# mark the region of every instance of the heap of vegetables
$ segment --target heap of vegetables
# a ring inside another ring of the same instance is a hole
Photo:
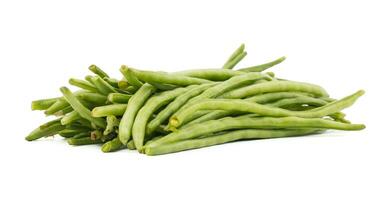
[[[233,69],[247,54],[242,44],[229,58],[220,69],[198,69],[171,73],[140,70],[123,65],[120,70],[123,75],[121,79],[113,78],[93,64],[88,68],[95,74],[86,76],[84,80],[71,78],[68,83],[81,89],[72,93],[67,87],[60,87],[61,97],[32,101],[32,110],[43,110],[45,114],[58,117],[38,127],[27,136],[26,140],[30,141],[49,136],[59,135],[67,139],[68,143],[73,145],[102,144],[102,152],[111,152],[126,148],[150,155],[157,155],[210,146],[245,139],[260,139],[308,135],[322,132],[328,129],[345,130],[360,130],[366,127],[362,124],[353,124],[346,120],[342,110],[352,105],[365,92],[361,89],[353,94],[339,100],[331,98],[323,88],[317,85],[277,78],[272,72],[263,72],[271,67],[284,61],[285,57],[260,65],[234,70]]]

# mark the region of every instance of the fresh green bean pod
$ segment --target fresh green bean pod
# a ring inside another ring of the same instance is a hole
[[[78,113],[79,112],[73,111],[69,113],[63,117],[62,116],[61,123],[63,125],[71,124],[71,123],[76,121],[82,118],[80,116]]]
[[[155,88],[149,84],[147,83],[142,86],[131,98],[128,103],[126,110],[120,122],[119,129],[119,139],[125,146],[127,143],[130,139],[132,135],[132,127],[137,113],[146,101],[155,90]]]
[[[104,77],[103,80],[105,81],[114,88],[118,88],[118,80],[117,80],[113,78]]]
[[[350,130],[361,130],[365,128],[365,125],[361,124],[349,124],[318,118],[310,118],[288,117],[284,117],[278,118],[270,117],[234,118],[229,117],[219,120],[213,120],[198,124],[182,128],[177,131],[165,136],[162,138],[148,145],[151,147],[169,143],[191,139],[209,135],[217,132],[235,129],[323,129]]]
[[[213,81],[224,81],[231,78],[231,77],[240,75],[245,74],[245,72],[237,71],[229,69],[199,69],[195,70],[191,70],[176,72],[173,74],[187,76],[198,78],[205,79]]]
[[[101,118],[96,118],[91,115],[91,111],[83,105],[80,102],[72,93],[68,88],[64,87],[63,87],[59,89],[63,93],[64,97],[76,112],[83,118],[88,120],[94,124],[101,128],[105,128],[106,126],[106,121]]]
[[[127,108],[127,104],[113,104],[111,105],[102,106],[96,107],[94,108],[91,113],[93,117],[106,117],[110,115],[118,116],[122,116],[125,112]]]
[[[247,54],[247,52],[245,51],[243,52],[242,52],[236,57],[232,60],[224,65],[223,68],[226,69],[231,69],[235,67]]]
[[[93,82],[96,88],[98,89],[99,93],[103,94],[104,95],[108,95],[108,94],[117,92],[116,89],[109,84],[100,77],[98,76],[96,76],[91,79]]]
[[[138,112],[134,121],[134,124],[132,128],[132,138],[138,151],[141,151],[144,141],[146,133],[146,128],[148,120],[150,119],[154,112],[160,108],[161,107],[168,104],[169,103],[178,96],[193,87],[194,86],[190,86],[186,88],[179,88],[172,90],[159,93],[151,97]]]
[[[63,137],[65,138],[69,138],[73,137],[78,134],[82,132],[80,130],[68,129],[63,129],[65,130],[58,131],[58,134]]]
[[[136,148],[134,144],[133,140],[131,140],[127,143],[126,147],[127,145],[127,149],[131,150],[135,150]]]
[[[74,139],[78,139],[86,137],[90,137],[90,134],[92,133],[88,132],[81,132],[77,134],[72,137]]]
[[[296,104],[305,104],[315,106],[323,106],[327,104],[328,102],[321,99],[310,97],[306,97],[299,97],[283,99],[277,101],[272,103],[267,104],[268,106],[284,108],[284,107]]]
[[[100,68],[98,66],[94,65],[90,65],[89,68],[90,71],[102,78],[109,78],[109,75]]]
[[[98,140],[93,140],[89,138],[91,137],[86,137],[82,138],[77,138],[79,139],[71,138],[67,139],[68,144],[77,146],[80,145],[84,145],[99,144],[103,143],[102,141]]]
[[[107,97],[101,94],[95,93],[85,92],[87,93],[82,93],[78,95],[79,99],[89,102],[95,105],[94,106],[94,107],[99,106],[105,105],[108,99]]]
[[[197,139],[193,139],[166,144],[151,147],[147,146],[144,149],[145,154],[150,155],[158,155],[177,152],[187,150],[194,149],[216,145],[222,144],[230,142],[239,140],[252,139],[264,139],[286,137],[303,136],[307,135],[321,133],[316,129],[299,129],[287,130],[283,129],[279,130],[273,130],[251,129],[245,129],[243,130],[239,130],[229,131],[203,138]]]
[[[281,57],[271,62],[255,66],[245,68],[241,69],[239,69],[239,71],[250,72],[261,72],[274,66],[284,61],[287,58],[284,56],[282,57]]]
[[[63,98],[61,98],[59,99],[46,110],[45,113],[47,115],[54,115],[56,113],[69,106],[68,102]]]
[[[62,125],[58,119],[57,119],[42,125],[34,130],[27,136],[24,138],[28,141],[31,141],[44,137],[52,136],[56,134],[60,131],[65,129],[66,127]]]
[[[109,94],[107,98],[109,102],[120,104],[127,103],[132,96],[133,95],[118,93],[112,93],[110,94]]]
[[[289,81],[270,81],[270,82],[255,84],[240,88],[234,90],[226,93],[220,96],[220,98],[235,99],[239,99],[251,96],[265,93],[278,92],[285,92],[289,91],[294,92],[300,92],[309,93],[317,97],[324,96],[328,96],[327,92],[319,86],[312,84],[299,82]]]
[[[245,49],[245,45],[243,44],[241,44],[230,56],[224,64],[222,68],[224,68],[225,69],[227,65],[231,62],[242,53],[243,53]]]
[[[126,80],[127,80],[130,85],[136,88],[140,88],[143,84],[136,76],[136,75],[133,70],[129,70],[131,69],[126,66],[127,65],[122,65],[120,69],[120,71],[123,75]]]
[[[185,76],[173,74],[170,74],[165,72],[161,72],[145,71],[128,68],[128,70],[133,72],[138,79],[149,83],[157,83],[173,85],[185,86],[197,84],[197,85],[205,83],[210,83],[211,81],[203,79],[196,78]]]
[[[52,106],[56,101],[60,99],[61,98],[51,98],[47,99],[43,99],[37,100],[32,101],[31,105],[31,109],[34,110],[45,110]]]
[[[112,140],[108,141],[107,142],[103,144],[101,148],[102,152],[108,153],[109,152],[113,152],[126,148],[126,145],[123,145],[118,137],[117,137]]]
[[[69,80],[69,84],[71,84],[72,85],[80,88],[83,89],[93,92],[98,92],[97,88],[94,85],[87,81],[73,78],[72,78],[70,79]]]

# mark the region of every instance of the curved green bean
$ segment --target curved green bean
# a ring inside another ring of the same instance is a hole
[[[239,88],[221,95],[220,98],[239,99],[259,94],[275,92],[285,92],[289,91],[309,93],[317,97],[324,96],[328,96],[327,92],[319,86],[312,84],[299,82],[289,81],[271,81],[269,82],[261,83],[248,86],[241,88]]]
[[[244,52],[245,48],[245,44],[241,44],[230,56],[224,64],[222,68],[225,68],[223,69],[227,68],[226,66],[242,53]]]
[[[98,76],[94,76],[96,77],[92,77],[91,81],[92,80],[96,88],[98,89],[99,93],[103,94],[104,95],[108,95],[108,94],[117,92],[115,88],[110,85],[110,84],[105,81],[100,77]]]
[[[251,129],[245,129],[243,130],[239,130],[229,131],[204,138],[187,140],[183,141],[155,146],[150,147],[146,146],[144,149],[144,153],[148,155],[158,155],[177,152],[187,150],[205,147],[222,144],[234,141],[248,139],[264,139],[284,137],[304,136],[307,135],[321,133],[316,129],[299,129],[287,130],[283,129],[279,130],[273,130]]]
[[[153,92],[154,92],[155,88],[149,84],[144,84],[131,98],[128,103],[126,110],[120,122],[119,127],[119,139],[125,146],[130,139],[132,135],[132,127],[137,113],[143,105]]]
[[[128,68],[128,70],[133,72],[139,80],[141,80],[150,83],[156,83],[176,85],[185,86],[197,84],[197,85],[205,83],[210,83],[211,81],[203,79],[173,74],[170,74],[165,72],[161,72],[145,71]]]
[[[83,118],[88,120],[94,124],[101,128],[105,128],[106,127],[106,123],[103,119],[99,118],[96,118],[91,115],[91,111],[82,104],[72,93],[69,89],[65,87],[61,87],[60,90],[63,93],[64,97],[67,101],[78,114]]]
[[[120,150],[126,148],[126,146],[122,144],[118,137],[117,137],[112,140],[108,141],[103,144],[101,148],[102,152],[109,153],[107,152],[112,152]]]
[[[227,69],[231,69],[235,67],[247,54],[247,52],[245,51],[243,52],[242,52],[236,57],[232,60],[224,65],[222,68]]]
[[[102,78],[109,78],[109,75],[100,68],[98,66],[94,65],[90,65],[88,69],[95,74]]]
[[[32,101],[31,105],[31,109],[34,110],[45,110],[52,106],[55,102],[61,98],[50,98],[48,99],[41,99]]]
[[[101,94],[89,92],[85,92],[77,95],[78,98],[82,100],[84,100],[93,104],[94,104],[94,107],[97,106],[105,105],[108,99],[107,97]]]
[[[66,127],[62,125],[61,124],[59,119],[55,119],[57,120],[53,120],[42,125],[34,130],[27,136],[24,138],[28,141],[32,141],[40,138],[45,137],[51,136],[56,134],[60,131],[65,129]]]
[[[69,84],[73,85],[74,86],[78,87],[82,89],[88,90],[92,92],[98,92],[97,88],[94,85],[87,81],[73,78],[70,78],[69,80]]]
[[[118,103],[122,104],[123,103],[127,103],[131,97],[133,95],[118,93],[110,93],[107,97],[108,101],[114,103]]]
[[[61,123],[63,125],[65,125],[70,124],[75,121],[79,120],[81,118],[79,114],[77,113],[79,112],[73,111],[69,113],[63,117],[62,116]]]
[[[224,81],[234,76],[245,74],[245,72],[237,71],[229,69],[198,69],[194,70],[191,70],[176,72],[173,74],[187,76],[198,78],[205,79],[213,81]]]
[[[352,130],[361,130],[365,128],[365,125],[361,124],[349,124],[318,118],[310,118],[288,117],[275,118],[273,117],[260,117],[244,118],[238,117],[236,118],[229,117],[219,120],[213,120],[179,129],[177,131],[165,136],[162,138],[148,145],[150,147],[156,146],[169,143],[206,136],[212,133],[228,130],[237,129],[277,129],[281,128],[290,129],[301,129],[305,128],[320,129]]]
[[[245,68],[241,69],[237,70],[239,71],[250,72],[261,72],[278,64],[284,61],[287,58],[284,56],[282,57],[281,57],[271,62],[255,66]]]
[[[128,82],[130,84],[136,88],[140,88],[143,84],[136,76],[133,70],[129,70],[131,69],[126,66],[127,65],[122,65],[120,69],[120,71],[123,75],[124,77]]]
[[[77,138],[79,139],[71,138],[67,139],[68,144],[77,146],[80,145],[84,145],[99,144],[104,143],[100,140],[93,140],[89,137],[86,137],[82,138]]]

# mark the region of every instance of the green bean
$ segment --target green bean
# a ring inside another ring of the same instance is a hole
[[[126,66],[127,65],[122,65],[120,69],[120,70],[124,77],[128,82],[129,83],[136,88],[140,88],[143,84],[143,83],[139,81],[139,80],[136,76],[133,70],[129,70],[131,69]]]
[[[118,88],[118,80],[117,80],[113,78],[104,77],[103,80],[107,82],[109,84],[114,88]]]
[[[98,144],[103,143],[102,141],[98,140],[91,140],[90,137],[86,137],[82,138],[77,138],[79,139],[71,138],[67,139],[68,144],[73,145],[83,145]]]
[[[255,84],[241,88],[239,88],[221,95],[220,98],[238,99],[255,95],[260,94],[274,92],[285,92],[289,91],[296,92],[303,92],[312,94],[317,97],[324,96],[328,96],[327,92],[319,86],[312,84],[299,82],[289,81],[272,81],[270,82]]]
[[[68,102],[63,98],[61,98],[59,99],[46,110],[45,113],[47,115],[52,115],[56,113],[69,106]]]
[[[115,116],[111,115],[107,116],[106,120],[107,124],[106,128],[103,133],[104,135],[108,135],[109,133],[113,132],[115,127],[118,127],[119,123],[119,121]]]
[[[107,142],[103,144],[101,150],[106,153],[111,152],[117,151],[122,149],[126,148],[126,146],[122,144],[118,137],[114,138],[114,139]]]
[[[128,68],[128,70],[133,72],[139,80],[141,80],[150,83],[154,83],[169,84],[174,85],[185,86],[197,84],[210,83],[211,81],[203,79],[196,78],[185,76],[173,74],[170,74],[165,72],[161,72],[145,71]]]
[[[93,82],[96,88],[98,89],[99,93],[103,94],[104,95],[108,95],[108,94],[117,92],[115,88],[114,88],[100,77],[98,76],[96,76],[91,79]]]
[[[71,112],[66,115],[61,119],[61,123],[62,125],[66,125],[78,120],[81,118],[79,114],[77,113],[79,112],[73,111]]]
[[[99,140],[104,136],[102,131],[98,130],[95,130],[91,132],[90,135],[90,139],[93,140]]]
[[[277,129],[281,128],[292,129],[301,129],[305,128],[318,129],[325,129],[348,130],[361,130],[365,128],[365,125],[361,124],[347,124],[324,119],[318,118],[310,118],[288,117],[274,118],[274,117],[240,118],[234,118],[229,117],[219,120],[213,120],[179,129],[177,131],[165,136],[162,138],[148,145],[149,147],[157,146],[163,144],[171,143],[184,140],[196,138],[208,135],[212,133],[228,130],[237,129]]]
[[[145,147],[144,152],[148,155],[158,155],[177,152],[186,150],[199,148],[217,145],[234,141],[248,139],[264,139],[284,137],[304,136],[307,135],[321,133],[316,129],[301,129],[287,130],[283,129],[279,130],[272,130],[250,129],[246,129],[242,130],[238,130],[230,131],[204,138],[187,140],[173,143],[166,144],[150,147]]]
[[[125,89],[130,86],[128,82],[124,77],[122,80],[118,81],[118,88],[121,89]]]
[[[131,137],[132,133],[132,127],[137,113],[152,93],[154,92],[155,88],[149,84],[144,84],[131,98],[128,102],[128,104],[125,112],[120,122],[119,129],[119,139],[125,146]]]
[[[110,115],[119,116],[123,115],[125,113],[127,106],[127,104],[113,104],[111,105],[102,106],[96,107],[94,108],[91,113],[93,117],[106,117]]]
[[[226,68],[227,65],[231,62],[242,53],[244,52],[245,46],[244,44],[241,44],[230,56],[225,63],[222,68]]]
[[[213,87],[209,88],[199,95],[194,97],[184,104],[175,114],[180,112],[180,111],[197,102],[201,100],[210,98],[214,98],[228,91],[241,86],[249,84],[259,79],[267,78],[269,78],[264,75],[259,73],[247,73],[247,74],[236,76],[229,79],[223,82],[218,84]]]
[[[57,120],[53,120],[42,125],[34,130],[27,136],[24,138],[28,141],[32,141],[40,138],[45,137],[51,136],[57,133],[58,133],[58,131],[64,130],[66,127],[62,125],[61,124],[59,119],[55,119]]]
[[[128,88],[122,89],[125,91],[130,94],[131,94],[135,93],[138,89],[137,87],[131,86],[126,87]]]
[[[80,130],[68,129],[63,129],[65,130],[58,131],[58,134],[63,137],[66,138],[70,138],[82,132]]]
[[[247,54],[247,52],[245,51],[243,52],[236,57],[231,61],[223,66],[224,69],[230,69],[234,68],[234,66],[238,64]]]
[[[357,92],[340,100],[327,104],[321,107],[317,110],[313,109],[308,111],[291,111],[279,108],[275,108],[270,106],[258,104],[244,100],[220,99],[216,99],[206,100],[196,103],[185,109],[173,116],[170,120],[170,126],[175,128],[181,126],[187,119],[190,116],[194,113],[199,110],[221,110],[241,112],[252,113],[259,114],[260,116],[281,117],[286,117],[293,116],[305,118],[317,118],[329,115],[335,113],[352,105],[358,98],[364,94],[363,89]]]
[[[168,90],[172,90],[176,88],[178,88],[178,86],[174,85],[167,84],[163,84],[154,82],[149,82],[149,84],[150,84],[159,90],[164,90],[162,91]]]
[[[316,106],[322,106],[328,103],[329,102],[324,101],[324,100],[311,97],[306,97],[299,97],[283,99],[277,101],[272,103],[266,104],[269,106],[283,108],[281,107],[289,106],[295,104],[304,104]]]
[[[237,71],[229,69],[196,69],[198,70],[194,70],[180,71],[173,74],[187,76],[198,78],[205,79],[213,81],[224,81],[234,76],[241,75],[245,73],[246,72]]]
[[[284,61],[287,58],[284,56],[282,57],[281,57],[271,62],[260,65],[249,67],[241,69],[239,69],[239,71],[250,72],[261,72],[278,64]]]
[[[88,120],[94,124],[101,128],[105,128],[106,127],[106,123],[103,119],[99,118],[96,118],[91,115],[91,111],[83,105],[80,102],[71,92],[68,88],[64,87],[63,87],[59,90],[63,93],[64,97],[76,112],[83,118]]]
[[[105,77],[109,78],[108,74],[106,73],[101,69],[95,65],[91,65],[90,67],[89,65],[89,70],[95,74],[102,78],[106,78]]]
[[[85,92],[87,93],[82,93],[78,95],[79,99],[84,100],[88,102],[90,102],[94,104],[94,107],[98,105],[101,106],[101,105],[105,105],[108,99],[107,97],[101,94],[95,93]]]
[[[213,86],[215,84],[204,84],[200,85],[194,86],[187,91],[181,95],[180,95],[164,109],[160,112],[158,114],[153,120],[148,123],[146,133],[149,135],[155,131],[158,127],[160,125],[165,121],[176,111],[185,103],[191,98],[197,95],[198,95],[208,88]]]
[[[109,101],[113,103],[127,103],[129,99],[130,99],[132,95],[126,94],[116,93],[113,93],[109,94],[107,98],[108,100]]]
[[[265,93],[253,96],[246,98],[246,100],[259,103],[261,104],[270,103],[274,101],[288,98],[305,97],[306,97],[312,94],[307,93],[291,92],[273,92],[271,93]]]
[[[86,82],[87,81],[95,87],[95,84],[93,80],[92,80],[94,76],[88,75],[86,76],[85,77]]]
[[[168,104],[169,103],[178,96],[191,88],[195,88],[192,86],[190,86],[186,88],[179,88],[157,94],[151,97],[138,112],[134,121],[134,124],[132,128],[132,137],[136,147],[138,151],[141,151],[141,149],[143,145],[146,133],[146,126],[148,121],[156,110],[157,110],[161,107]]]
[[[31,109],[34,110],[45,110],[52,106],[56,101],[60,99],[61,98],[51,98],[47,99],[43,99],[37,100],[32,101],[31,105]]]
[[[80,133],[79,133],[73,136],[72,138],[74,139],[78,139],[86,137],[90,137],[90,134],[92,133],[88,132],[82,132]]]
[[[92,92],[98,92],[97,88],[94,85],[87,81],[83,80],[81,80],[72,78],[70,79],[69,80],[69,84],[73,85],[80,88],[91,91]]]

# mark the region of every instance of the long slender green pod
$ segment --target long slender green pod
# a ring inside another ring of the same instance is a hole
[[[236,118],[229,117],[219,120],[213,120],[179,129],[177,131],[165,136],[159,140],[153,143],[149,144],[151,147],[163,144],[201,137],[209,135],[209,134],[227,130],[238,129],[282,129],[280,128],[289,129],[301,129],[305,128],[318,129],[325,129],[348,130],[361,130],[365,128],[365,125],[361,124],[349,124],[318,118],[310,118],[288,117],[275,118],[273,117],[260,117],[242,118],[240,117]]]
[[[261,72],[274,66],[284,61],[287,58],[284,56],[282,57],[281,57],[271,62],[255,66],[245,68],[241,69],[239,69],[239,71],[250,72]]]
[[[98,90],[98,92],[104,95],[108,95],[108,94],[117,92],[117,90],[108,83],[101,78],[102,77],[96,76],[91,79],[93,82],[95,86]]]
[[[93,92],[98,92],[97,88],[94,85],[87,81],[73,78],[70,78],[68,83],[72,85],[80,88],[83,89]]]
[[[194,70],[191,70],[176,72],[173,74],[187,76],[198,78],[205,79],[213,81],[224,81],[231,78],[231,77],[241,75],[247,73],[245,72],[237,71],[229,69],[198,69]]]
[[[220,98],[239,99],[251,96],[265,93],[278,92],[285,92],[289,91],[294,92],[300,92],[309,93],[317,97],[324,96],[328,96],[327,92],[319,86],[312,84],[299,82],[289,81],[271,81],[269,82],[261,83],[247,86],[242,88],[239,88],[221,95]]]
[[[96,118],[91,115],[91,111],[83,105],[80,102],[72,93],[69,89],[65,87],[61,87],[60,90],[63,93],[64,97],[67,101],[78,114],[83,118],[88,120],[94,124],[101,128],[105,128],[106,126],[106,121],[101,118]]]
[[[302,136],[319,133],[321,132],[316,129],[298,129],[288,130],[284,129],[278,130],[247,129],[242,130],[229,131],[204,138],[187,140],[183,141],[155,146],[151,147],[147,146],[144,148],[144,153],[148,155],[158,155],[177,152],[187,150],[205,147],[222,144],[234,141],[248,139],[264,139],[286,137]]]
[[[228,68],[226,66],[231,62],[242,53],[244,52],[245,48],[245,44],[241,44],[230,56],[224,64],[222,68],[224,69]]]
[[[90,65],[88,69],[95,74],[102,78],[109,78],[109,75],[100,68],[98,66],[94,65]]]
[[[119,116],[123,115],[125,113],[127,106],[127,104],[111,104],[113,105],[109,105],[96,107],[91,111],[92,116],[95,117],[106,117],[110,115]]]
[[[231,69],[235,67],[247,54],[248,53],[244,51],[228,63],[227,63],[222,67],[225,69]]]
[[[100,140],[93,140],[89,137],[83,137],[85,138],[80,138],[74,139],[76,138],[71,138],[67,139],[68,144],[76,146],[83,145],[99,144],[104,143]]]
[[[66,127],[62,125],[61,126],[60,120],[56,119],[42,125],[34,130],[27,136],[24,138],[28,141],[32,141],[40,138],[45,137],[51,136],[58,133],[60,131],[65,129]]]
[[[128,102],[132,95],[119,93],[112,93],[107,96],[108,101],[112,102],[113,103],[121,104],[126,103]]]
[[[117,137],[112,140],[108,141],[107,142],[103,144],[101,148],[102,152],[108,153],[109,152],[113,152],[123,149],[127,148],[126,147],[126,145],[122,144],[118,137]]]
[[[132,127],[137,113],[143,105],[153,92],[154,92],[155,88],[149,84],[144,84],[131,98],[128,102],[128,104],[125,112],[120,122],[119,127],[119,139],[125,146],[127,143],[130,139],[132,135]]]
[[[133,72],[138,79],[149,83],[157,83],[173,85],[185,86],[197,84],[197,85],[205,83],[210,83],[211,81],[204,79],[196,78],[180,75],[172,74],[164,72],[157,72],[149,71],[137,70],[132,68],[128,68],[128,70]]]
[[[143,84],[136,76],[134,72],[129,68],[125,65],[122,65],[120,69],[120,71],[131,86],[134,86],[136,88],[140,88]]]
[[[34,110],[45,110],[52,106],[56,101],[60,99],[61,98],[50,98],[48,99],[41,99],[32,101],[31,105],[31,109]]]

